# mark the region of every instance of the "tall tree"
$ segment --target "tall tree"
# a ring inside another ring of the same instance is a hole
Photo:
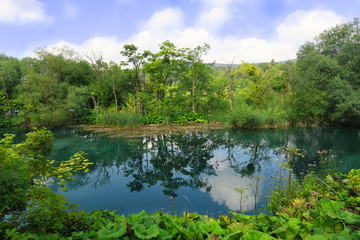
[[[106,62],[104,62],[103,58],[103,54],[98,52],[98,53],[92,51],[85,56],[88,60],[94,71],[96,72],[97,80],[95,83],[91,84],[92,88],[91,96],[96,114],[97,115],[98,115],[100,106],[101,107],[103,107],[105,94],[104,93],[104,84],[105,74],[108,69],[108,66]]]
[[[206,43],[205,42],[203,46],[198,46],[192,50],[188,51],[186,55],[187,60],[189,61],[188,72],[187,74],[189,79],[191,80],[191,85],[192,107],[192,112],[195,113],[196,111],[196,88],[200,82],[205,82],[207,77],[208,78],[209,67],[208,65],[203,63],[203,58],[202,60],[203,55],[207,53],[210,49],[210,45]]]
[[[272,83],[271,79],[273,76],[273,72],[271,71],[272,67],[271,67],[264,72],[261,68],[256,66],[257,65],[247,63],[243,63],[240,68],[240,72],[247,81],[247,86],[242,90],[242,94],[246,97],[254,101],[255,101],[257,110],[260,110],[261,106],[264,102],[265,99],[269,93],[271,89]]]
[[[137,111],[135,109],[137,104],[138,94],[141,91],[142,85],[144,90],[145,86],[145,77],[141,77],[141,71],[144,64],[146,60],[151,54],[149,51],[144,51],[143,53],[139,53],[138,51],[138,47],[132,44],[128,45],[124,45],[123,48],[124,50],[120,52],[123,56],[127,57],[126,65],[132,65],[132,71],[129,71],[130,77],[128,83],[132,86],[133,90],[133,112]],[[140,102],[139,110],[142,111],[142,105]]]
[[[300,92],[300,85],[296,85],[296,79],[300,78],[304,84],[309,86],[309,91],[303,94],[308,94],[316,89],[318,92],[317,96],[327,95],[319,98],[310,97],[311,100],[318,99],[319,104],[325,101],[328,103],[321,107],[327,107],[321,111],[328,121],[335,123],[360,124],[360,116],[359,112],[360,104],[360,72],[359,68],[360,60],[360,23],[358,17],[349,22],[334,27],[324,31],[316,37],[314,42],[307,43],[300,48],[298,54],[298,59],[296,66],[298,70],[293,76],[293,92]],[[294,99],[301,97],[301,93],[294,95]]]

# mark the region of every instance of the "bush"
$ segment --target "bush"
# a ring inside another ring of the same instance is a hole
[[[61,126],[67,125],[65,124],[72,121],[72,119],[70,113],[70,112],[63,109],[46,109],[48,110],[43,110],[39,112],[30,114],[31,123],[36,126],[42,126],[50,128],[63,127]]]
[[[107,125],[111,125],[115,126],[124,127],[128,126],[135,127],[142,123],[142,116],[136,113],[132,113],[127,111],[111,112],[107,112],[109,111],[98,114],[97,123]]]
[[[77,153],[67,161],[62,161],[56,167],[54,161],[50,161],[46,159],[52,148],[52,133],[46,129],[42,129],[28,133],[24,142],[17,144],[13,143],[14,134],[5,134],[3,139],[0,140],[0,238],[3,239],[5,231],[7,236],[12,236],[11,239],[24,239],[25,236],[17,234],[14,228],[18,229],[35,231],[36,234],[40,231],[48,233],[58,232],[65,235],[65,230],[72,229],[77,225],[76,231],[81,230],[83,214],[81,212],[71,213],[77,205],[72,205],[60,194],[55,194],[49,189],[45,183],[52,177],[56,177],[63,190],[65,189],[66,180],[74,178],[73,173],[80,171],[88,171],[87,165],[93,164],[83,158],[83,152]]]
[[[150,114],[142,117],[143,123],[144,124],[153,124],[172,123],[179,123],[181,124],[190,122],[201,123],[208,122],[209,116],[205,114],[199,113],[195,113],[192,112],[188,113],[183,113],[171,114],[167,116],[165,115]]]
[[[230,127],[235,128],[255,129],[260,127],[260,126],[264,125],[265,121],[264,120],[264,116],[261,111],[259,111],[244,102],[241,105],[234,107],[234,111],[229,113],[227,117],[227,123]]]

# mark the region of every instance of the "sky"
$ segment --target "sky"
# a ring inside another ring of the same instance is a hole
[[[350,21],[355,17],[360,17],[360,0],[203,0],[69,0],[0,0],[0,53],[19,58],[34,56],[34,50],[41,48],[47,48],[52,51],[65,46],[69,47],[84,55],[94,52],[102,54],[105,60],[117,62],[125,59],[119,54],[125,44],[133,44],[138,47],[140,51],[147,50],[154,52],[159,51],[159,44],[167,40],[171,41],[179,48],[191,48],[208,43],[212,49],[203,58],[205,62],[212,62],[228,64],[232,62],[239,63],[243,61],[252,63],[265,62],[273,60],[280,61],[295,59],[298,48],[307,41],[312,41],[315,36],[324,30],[336,25]]]

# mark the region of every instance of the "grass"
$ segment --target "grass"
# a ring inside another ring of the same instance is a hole
[[[137,127],[142,124],[142,118],[140,114],[133,113],[126,111],[121,111],[117,112],[104,112],[100,114],[99,115],[97,119],[97,123],[111,126],[128,127],[128,126],[133,127]]]

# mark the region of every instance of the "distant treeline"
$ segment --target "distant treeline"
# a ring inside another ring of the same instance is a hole
[[[139,52],[135,45],[125,45],[120,53],[127,59],[122,63],[105,62],[102,55],[94,52],[83,56],[68,48],[58,49],[57,53],[44,49],[36,50],[36,57],[19,59],[0,54],[0,126],[9,127],[14,125],[59,127],[63,125],[90,122],[99,122],[111,112],[136,116],[135,119],[146,124],[151,123],[201,121],[220,121],[232,127],[247,128],[254,128],[266,126],[285,126],[291,124],[334,124],[350,126],[360,125],[360,19],[356,18],[351,21],[323,31],[311,42],[307,42],[299,48],[296,61],[262,63],[258,64],[243,63],[239,65],[220,65],[204,63],[202,58],[211,47],[206,43],[193,49],[178,48],[168,40],[159,45],[159,51],[155,53],[149,51]]]

